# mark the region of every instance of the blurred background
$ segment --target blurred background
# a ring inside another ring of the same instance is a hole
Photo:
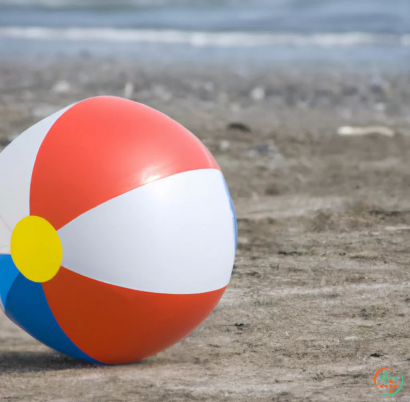
[[[152,401],[202,400],[229,401],[373,401],[380,395],[372,383],[375,372],[386,365],[407,374],[410,360],[409,314],[410,168],[410,2],[406,0],[77,0],[0,0],[0,151],[32,124],[69,104],[97,95],[115,95],[141,102],[166,113],[191,130],[212,151],[227,180],[238,217],[238,248],[231,284],[212,316],[180,344],[138,365],[123,367],[91,367],[51,352],[1,317],[0,322],[0,394],[10,400]],[[410,392],[404,385],[401,395]]]
[[[156,60],[199,60],[273,62],[302,60],[307,61],[313,60],[345,62],[374,62],[405,67],[408,63],[410,40],[410,3],[406,0],[339,0],[333,1],[321,0],[113,0],[0,0],[0,50],[3,55],[68,53],[73,54],[85,52],[96,55],[114,55]]]

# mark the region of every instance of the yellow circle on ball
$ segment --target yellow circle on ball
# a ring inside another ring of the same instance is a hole
[[[35,282],[46,282],[53,278],[58,272],[62,262],[63,250],[61,241],[57,232],[51,224],[46,220],[37,216],[28,216],[19,221],[12,232],[10,248],[13,261],[20,272],[28,279]]]

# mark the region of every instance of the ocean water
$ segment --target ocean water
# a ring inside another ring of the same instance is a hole
[[[0,0],[0,58],[27,55],[42,55],[83,53],[165,60],[213,60],[233,62],[326,62],[370,66],[388,66],[405,69],[410,68],[410,0],[116,0]]]

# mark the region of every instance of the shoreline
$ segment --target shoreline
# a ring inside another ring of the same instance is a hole
[[[285,69],[295,65],[310,69],[319,66],[324,69],[373,71],[397,73],[405,73],[409,71],[410,43],[410,35],[397,36],[396,39],[374,41],[365,33],[349,33],[340,35],[328,33],[315,35],[293,34],[265,34],[261,34],[261,41],[273,40],[277,44],[250,45],[247,33],[222,32],[217,34],[210,32],[195,32],[139,31],[135,34],[125,32],[120,35],[125,35],[124,40],[111,40],[111,33],[97,30],[72,32],[68,29],[61,39],[57,31],[43,32],[41,27],[24,28],[0,27],[0,53],[3,61],[27,62],[34,63],[39,60],[48,60],[51,64],[61,57],[75,59],[112,59],[124,63],[128,62],[148,64],[179,64],[216,66],[264,69],[274,68]],[[24,29],[39,30],[32,39],[25,38]],[[13,29],[22,30],[23,38],[14,33]],[[354,40],[355,34],[360,44],[348,43]],[[134,35],[141,36],[141,40],[131,40]],[[102,37],[98,40],[92,37],[99,33]],[[49,35],[49,39],[42,38],[43,34]],[[1,34],[10,32],[10,37]],[[154,38],[159,35],[158,41]]]

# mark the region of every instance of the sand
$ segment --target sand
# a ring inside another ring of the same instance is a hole
[[[11,401],[368,401],[384,400],[374,385],[373,377],[378,369],[388,366],[401,370],[406,384],[399,394],[385,400],[410,401],[410,272],[408,268],[410,231],[410,132],[409,125],[410,75],[400,72],[351,71],[347,69],[323,67],[316,69],[306,66],[231,69],[225,66],[170,65],[154,66],[123,60],[95,59],[85,55],[77,59],[0,62],[0,142],[3,147],[27,127],[56,110],[80,99],[101,94],[126,96],[161,110],[185,125],[200,138],[214,154],[226,177],[237,211],[239,234],[237,256],[230,286],[212,315],[186,339],[166,351],[134,365],[113,367],[92,366],[55,353],[31,338],[9,321],[4,315],[0,315],[0,400]],[[383,126],[394,132],[393,136],[371,133],[364,136],[341,136],[337,133],[340,126]]]

